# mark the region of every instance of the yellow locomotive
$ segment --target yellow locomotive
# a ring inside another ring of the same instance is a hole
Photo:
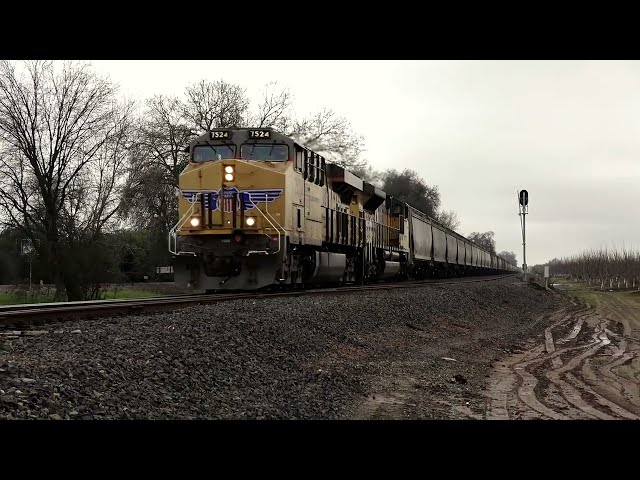
[[[190,162],[181,174],[179,181],[179,220],[170,233],[169,249],[174,256],[175,284],[206,290],[251,290],[274,285],[329,284],[363,282],[375,279],[421,277],[438,270],[459,274],[471,270],[516,270],[503,260],[475,247],[475,258],[471,243],[403,202],[387,196],[383,191],[285,136],[269,128],[229,128],[213,130],[195,139],[189,146]],[[468,254],[464,243],[469,244]]]

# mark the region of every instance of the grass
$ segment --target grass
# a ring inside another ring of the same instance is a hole
[[[593,286],[589,286],[588,284],[579,283],[577,284],[573,284],[569,287],[568,292],[572,295],[579,299],[589,303],[591,306],[595,307],[599,305],[599,296],[606,293],[595,289]]]
[[[618,297],[626,301],[631,301],[635,303],[640,303],[640,295],[635,291],[621,291],[615,290],[610,292],[608,288],[601,290],[599,285],[590,285],[586,283],[581,283],[567,282],[569,287],[565,289],[567,293],[579,299],[587,302],[593,306],[598,306],[603,295],[608,295]],[[560,283],[557,279],[555,283]]]
[[[26,304],[27,303],[47,303],[53,301],[53,295],[31,295],[19,296],[15,295],[5,292],[0,292],[0,305]]]
[[[53,302],[53,294],[47,295],[41,295],[37,294],[31,295],[16,295],[6,292],[0,292],[0,305],[8,305]],[[127,289],[110,289],[102,293],[101,299],[118,299],[141,298],[148,298],[162,296],[161,294],[147,290]]]

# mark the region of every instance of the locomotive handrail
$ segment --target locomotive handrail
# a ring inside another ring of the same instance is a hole
[[[281,239],[282,235],[279,229],[274,225],[274,221],[286,236],[286,231],[269,213],[267,209],[266,214],[258,207],[249,195],[249,201],[254,208],[259,211],[262,215],[269,223],[278,234],[278,250],[271,254],[276,254],[280,252],[281,248]],[[265,209],[269,208],[267,206],[268,202],[265,202]],[[273,222],[271,221],[270,216],[273,220]]]
[[[268,210],[268,202],[265,202],[265,212],[275,223],[282,231],[284,236],[286,236],[286,229],[280,225],[274,217]],[[268,198],[268,193],[267,196]]]
[[[191,251],[179,252],[177,250],[177,231],[186,223],[186,219],[191,216],[195,209],[195,206],[198,202],[198,196],[202,196],[202,192],[195,192],[195,200],[192,202],[188,202],[192,205],[183,216],[179,220],[174,227],[170,230],[169,234],[168,243],[169,252],[174,255],[196,255],[196,253]],[[174,247],[172,247],[172,238],[173,240]]]
[[[274,217],[268,210],[268,202],[265,202],[265,211],[266,215],[268,215],[282,231],[282,236],[286,238],[286,229],[280,225]],[[280,232],[276,229],[278,228],[274,227],[278,233],[279,242],[279,246],[277,253],[279,252],[281,248],[280,243],[280,236],[281,238]]]

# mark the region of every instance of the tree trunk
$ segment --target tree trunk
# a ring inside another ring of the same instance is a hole
[[[66,298],[66,294],[62,269],[62,264],[61,251],[57,235],[54,225],[50,225],[50,230],[47,234],[47,240],[50,263],[55,283],[56,290],[54,296],[54,301],[64,301]]]
[[[84,299],[83,291],[79,281],[75,275],[71,274],[65,273],[64,279],[64,283],[67,294],[68,301],[80,301]]]
[[[60,256],[63,260],[61,267],[61,271],[64,279],[64,285],[67,295],[67,301],[77,301],[84,300],[84,294],[79,274],[78,266],[74,263],[79,260],[76,255],[76,250],[68,246],[66,246],[64,254]]]
[[[66,301],[66,289],[65,289],[63,276],[61,272],[57,271],[55,274],[55,286],[56,288],[54,296],[54,301]]]

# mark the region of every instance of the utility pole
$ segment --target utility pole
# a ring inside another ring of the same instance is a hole
[[[521,223],[523,243],[523,281],[527,281],[527,274],[526,251],[526,215],[528,212],[528,194],[527,190],[522,190],[518,193],[519,211],[519,215],[521,219]]]

